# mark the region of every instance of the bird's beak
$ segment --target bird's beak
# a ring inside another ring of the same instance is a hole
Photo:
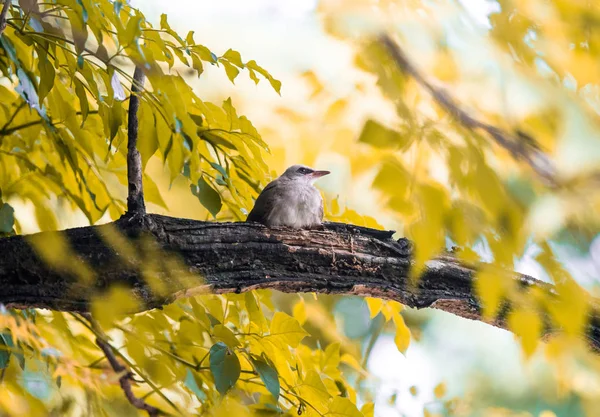
[[[314,171],[311,175],[312,177],[317,178],[330,174],[330,171],[321,170],[319,171]]]

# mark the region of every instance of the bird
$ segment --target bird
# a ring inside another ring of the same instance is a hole
[[[269,227],[285,226],[296,229],[307,229],[316,228],[322,225],[323,213],[323,202],[320,192],[312,185],[316,180],[331,173],[324,170],[316,170],[307,166],[298,164],[288,167],[283,174],[271,182],[265,187],[256,200],[253,208],[247,217],[246,222],[257,222]]]

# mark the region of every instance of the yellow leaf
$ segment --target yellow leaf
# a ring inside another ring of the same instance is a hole
[[[385,302],[382,308],[382,313],[388,322],[391,318],[399,313],[403,310],[403,308],[402,304],[392,300]]]
[[[374,403],[372,402],[367,402],[369,403],[365,403],[361,408],[361,412],[364,417],[374,417]]]
[[[168,208],[160,193],[159,189],[151,177],[144,173],[143,183],[144,191],[144,196],[147,201],[155,204],[167,210]]]
[[[357,359],[353,356],[347,353],[343,353],[341,357],[340,362],[344,363],[356,370],[358,372],[362,372],[362,368],[360,364]]]
[[[307,318],[306,310],[305,306],[305,302],[303,298],[302,298],[294,305],[293,310],[293,317],[302,325],[306,322]]]
[[[388,128],[372,120],[368,120],[365,125],[359,138],[359,142],[368,144],[377,148],[397,148],[408,145],[410,137],[399,132]]]
[[[232,331],[227,327],[221,324],[217,324],[219,325],[214,326],[213,332],[213,336],[217,339],[225,343],[228,347],[233,348],[238,346],[242,346],[240,342]]]
[[[114,286],[105,295],[99,296],[92,300],[92,304],[91,311],[93,316],[100,324],[104,329],[108,329],[112,327],[114,322],[126,314],[131,314],[132,312],[139,311],[139,302],[131,296],[131,292],[125,288],[121,288]]]
[[[394,315],[393,320],[396,327],[396,334],[394,340],[400,352],[405,353],[409,346],[411,337],[410,330],[406,325],[400,313]]]
[[[477,274],[475,282],[475,287],[477,295],[481,302],[483,317],[488,320],[493,319],[497,313],[505,294],[505,287],[503,281],[505,278],[499,273],[489,268],[483,267]]]
[[[203,303],[206,308],[208,313],[211,315],[221,323],[225,322],[224,321],[224,317],[223,302],[221,297],[217,296],[210,296],[202,299]]]
[[[266,329],[266,322],[265,318],[261,309],[261,305],[257,299],[254,291],[250,291],[245,293],[245,303],[246,307],[249,317],[249,322],[250,332],[252,332],[254,328],[258,328],[259,333],[262,334]]]
[[[318,409],[320,413],[324,414],[327,410],[327,404],[331,397],[331,396],[317,372],[313,370],[309,370],[301,383],[295,387],[298,391],[302,398]]]
[[[441,399],[446,393],[446,387],[444,383],[439,383],[434,389],[434,394],[437,399]]]
[[[281,348],[285,348],[288,346],[297,347],[303,338],[309,334],[304,330],[296,319],[282,312],[276,312],[273,317],[270,328],[270,333],[265,339]]]
[[[435,65],[433,71],[434,75],[439,79],[447,82],[456,80],[459,74],[455,59],[449,51],[445,50],[436,55],[436,60]]]
[[[347,108],[348,104],[347,100],[343,99],[338,99],[329,107],[325,115],[325,120],[329,121],[333,123],[337,121],[340,117],[345,109]]]
[[[339,376],[339,372],[338,368],[340,361],[340,342],[329,344],[323,353],[321,362],[321,366],[322,372],[326,373],[331,377],[335,377]]]
[[[372,319],[377,316],[381,310],[384,302],[382,299],[371,297],[366,297],[365,300],[369,308],[370,314],[370,318]]]
[[[535,311],[518,309],[510,312],[508,319],[509,328],[511,329],[520,340],[523,351],[526,357],[530,357],[536,350],[538,341],[541,337],[542,323],[539,316]]]
[[[363,417],[363,416],[354,403],[352,403],[349,399],[340,397],[334,397],[329,406],[329,410],[326,416],[337,417]]]

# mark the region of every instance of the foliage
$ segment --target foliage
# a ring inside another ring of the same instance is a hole
[[[125,208],[124,199],[127,116],[125,102],[132,83],[131,65],[144,67],[148,82],[143,91],[140,113],[140,150],[144,166],[155,153],[169,167],[171,183],[180,175],[187,177],[197,192],[200,200],[214,216],[221,209],[221,200],[228,201],[229,216],[239,219],[251,204],[251,191],[267,170],[260,153],[268,148],[249,120],[237,114],[229,98],[220,106],[201,100],[177,72],[170,71],[176,62],[191,67],[201,76],[205,64],[222,66],[232,82],[243,68],[256,83],[264,76],[278,92],[281,84],[254,61],[243,62],[239,53],[229,50],[220,57],[194,41],[193,32],[182,38],[170,28],[165,14],[161,17],[160,29],[154,28],[140,12],[118,1],[61,1],[45,4],[27,1],[11,6],[6,29],[1,39],[2,51],[0,66],[5,82],[0,91],[2,114],[0,161],[11,168],[3,171],[0,184],[5,199],[18,196],[34,203],[38,222],[43,229],[56,229],[53,200],[57,197],[82,211],[91,223],[96,223],[106,212],[111,219],[119,218]],[[144,178],[147,201],[162,206],[166,206],[152,178],[146,174]]]
[[[28,214],[14,210],[12,201],[29,201],[41,230],[56,230],[64,206],[83,212],[90,224],[117,218],[125,211],[127,107],[134,65],[142,67],[148,78],[141,95],[139,148],[143,159],[145,198],[157,208],[169,209],[160,180],[149,174],[148,166],[157,161],[167,168],[169,186],[181,180],[203,209],[199,217],[240,221],[272,171],[282,170],[280,154],[295,140],[303,144],[293,156],[313,165],[324,152],[340,154],[350,166],[352,185],[367,177],[378,210],[364,215],[340,196],[326,195],[326,218],[379,228],[392,226],[416,242],[415,280],[424,264],[440,252],[455,247],[455,253],[467,261],[492,260],[478,275],[478,290],[487,320],[496,319],[506,298],[518,306],[506,319],[521,345],[524,359],[542,358],[556,370],[556,388],[563,400],[591,413],[598,408],[598,360],[584,350],[578,339],[587,324],[589,293],[561,262],[560,253],[578,242],[586,251],[599,230],[598,155],[598,11],[591,3],[535,0],[499,1],[488,32],[455,23],[471,17],[458,2],[380,1],[375,9],[369,0],[341,6],[339,2],[322,1],[319,6],[325,29],[356,49],[355,63],[363,78],[347,96],[339,97],[311,70],[303,74],[313,112],[281,106],[273,118],[288,128],[278,133],[276,121],[263,129],[265,141],[247,118],[238,114],[230,98],[217,105],[202,100],[180,74],[187,67],[203,78],[205,65],[220,66],[232,83],[244,69],[252,81],[266,80],[278,94],[282,84],[254,61],[244,62],[238,52],[230,49],[220,56],[195,41],[193,31],[184,37],[172,30],[164,14],[157,29],[138,11],[119,1],[59,0],[50,2],[21,1],[10,6],[6,28],[0,37],[0,236],[19,233]],[[94,304],[94,313],[118,356],[134,373],[136,395],[170,414],[250,415],[255,414],[302,414],[310,416],[373,416],[376,390],[366,368],[371,350],[381,334],[392,333],[395,346],[404,354],[427,326],[397,303],[371,298],[349,301],[371,319],[359,335],[351,338],[337,320],[340,298],[280,295],[268,291],[192,297],[150,312],[128,315],[131,300],[117,290]],[[3,309],[0,314],[0,367],[2,374],[0,410],[11,415],[76,415],[82,405],[88,415],[131,415],[136,412],[126,401],[115,374],[93,340],[103,336],[80,315],[44,311]],[[422,85],[402,71],[370,33],[348,32],[348,16],[361,18],[361,27],[394,27],[394,35],[423,74],[479,119],[532,142],[557,165],[558,186],[552,188],[484,132],[469,129],[445,111]],[[505,275],[533,250],[535,260],[561,295],[552,299],[534,291],[523,296]],[[465,397],[452,400],[451,384],[440,383],[430,392],[433,408],[443,415],[473,415],[497,404]],[[542,345],[539,339],[547,319],[564,330],[563,334]],[[360,103],[375,95],[384,112],[365,112]],[[502,410],[489,408],[489,415],[512,415],[509,401]],[[488,66],[468,64],[473,56],[481,56]],[[61,242],[41,242],[38,248],[55,247]],[[474,389],[487,399],[484,383]],[[69,264],[67,253],[55,262]],[[269,159],[267,141],[273,150],[272,164]],[[458,42],[469,39],[467,50]]]

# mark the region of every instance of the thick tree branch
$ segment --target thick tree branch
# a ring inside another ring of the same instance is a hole
[[[416,289],[410,284],[411,244],[405,239],[393,240],[389,232],[341,224],[327,224],[324,230],[300,231],[281,228],[268,229],[261,225],[248,223],[210,223],[153,215],[125,217],[112,224],[0,239],[0,285],[0,303],[15,307],[43,307],[59,310],[88,311],[90,300],[114,284],[126,286],[143,305],[144,309],[159,307],[176,299],[207,292],[224,293],[269,288],[285,292],[314,292],[369,296],[392,299],[414,308],[436,308],[470,319],[483,321],[480,304],[474,290],[476,268],[461,263],[451,256],[444,256],[430,262]],[[552,293],[553,287],[530,277],[514,273],[505,279],[513,279],[521,291],[536,290]],[[597,313],[593,312],[586,337],[591,347],[600,350],[600,324]],[[73,254],[57,253],[53,243],[58,237],[65,239]],[[505,317],[510,308],[507,304],[500,318],[490,324],[507,329]],[[45,260],[33,249],[32,244],[51,252]],[[532,305],[537,310],[545,313],[542,306]],[[548,324],[546,333],[555,332]]]
[[[141,156],[137,148],[138,132],[138,111],[140,103],[140,97],[138,94],[143,90],[143,86],[145,79],[145,75],[143,71],[140,67],[136,67],[134,72],[128,114],[128,153],[127,157],[128,179],[128,187],[127,210],[128,215],[144,215],[146,212],[143,191],[143,184],[142,180],[143,174]]]
[[[404,72],[409,75],[431,94],[435,101],[466,128],[473,130],[482,130],[492,137],[497,144],[508,151],[514,158],[523,160],[550,186],[557,186],[556,170],[547,155],[542,152],[532,138],[523,134],[514,135],[497,127],[481,121],[471,116],[444,90],[431,84],[410,60],[398,44],[387,35],[383,35],[379,40],[386,49],[397,66]]]
[[[159,409],[146,403],[143,399],[136,397],[132,390],[131,381],[131,373],[118,361],[111,345],[106,341],[106,337],[95,319],[93,319],[91,315],[86,313],[84,316],[89,322],[93,330],[99,335],[96,339],[96,343],[104,353],[110,365],[117,374],[123,374],[119,379],[120,385],[128,401],[137,409],[146,411],[150,417],[158,417],[161,413]],[[99,336],[104,334],[104,337]]]
[[[6,17],[11,3],[11,0],[5,0],[1,11],[0,12],[0,36],[1,36],[7,25]]]

